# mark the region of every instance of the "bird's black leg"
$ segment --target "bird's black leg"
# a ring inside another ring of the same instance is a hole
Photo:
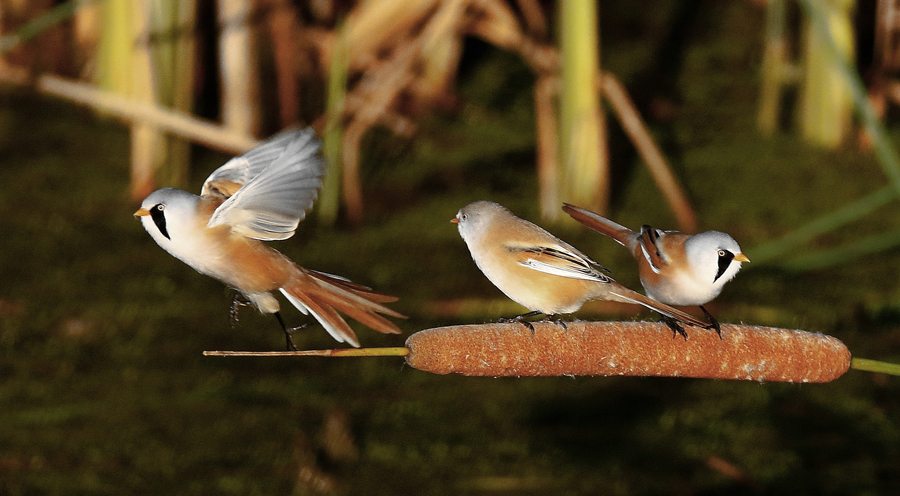
[[[702,305],[698,307],[702,310],[710,324],[710,328],[715,329],[720,339],[723,339],[720,325],[716,318],[712,316]]]
[[[305,325],[292,328],[288,328],[285,323],[279,312],[275,312],[274,314],[282,328],[285,334],[286,340],[286,345],[288,350],[299,351],[299,350],[295,345],[292,339],[292,332],[303,328],[307,326]]]
[[[542,314],[542,312],[537,311],[533,311],[511,318],[500,318],[498,322],[505,323],[518,323],[522,324],[530,330],[533,338],[535,333],[535,329],[531,323],[524,319]]]
[[[679,334],[683,336],[686,341],[688,337],[686,332],[678,320],[667,316],[663,315],[661,319],[673,332],[673,338]]]
[[[253,304],[248,301],[242,299],[240,294],[234,294],[231,305],[230,309],[229,316],[230,323],[232,328],[236,328],[239,324],[239,311],[240,307],[249,306]]]

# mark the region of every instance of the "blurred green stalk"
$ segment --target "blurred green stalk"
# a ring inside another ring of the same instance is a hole
[[[155,100],[166,107],[188,113],[192,111],[193,101],[194,47],[195,2],[190,0],[151,0],[145,5],[150,34],[144,41],[149,44],[151,59],[151,71],[154,80]],[[161,144],[163,157],[160,161],[156,173],[156,177],[160,184],[185,187],[188,183],[190,164],[190,141],[168,134]]]
[[[327,169],[319,202],[318,215],[323,224],[332,225],[336,222],[339,212],[340,202],[342,170],[343,120],[347,90],[347,80],[349,68],[349,49],[345,25],[341,24],[338,28],[332,55],[327,91],[326,113],[328,117],[323,135],[323,153],[327,162]]]
[[[849,67],[853,54],[854,44],[851,12],[854,0],[813,0],[805,3],[815,10],[814,14],[807,15],[804,24],[804,49],[802,79],[798,119],[803,137],[808,141],[831,148],[838,148],[850,130],[851,96],[846,87],[853,82],[839,73]]]
[[[103,1],[97,62],[98,68],[96,75],[97,82],[100,87],[125,96],[131,96],[133,92],[131,81],[134,71],[131,53],[134,48],[134,40],[132,34],[133,12],[140,5],[121,1],[108,1]]]
[[[560,142],[561,164],[560,199],[603,213],[607,209],[608,195],[605,132],[598,91],[599,71],[599,41],[597,21],[597,3],[592,0],[562,0],[560,4],[560,17],[559,22],[561,66],[560,115]]]

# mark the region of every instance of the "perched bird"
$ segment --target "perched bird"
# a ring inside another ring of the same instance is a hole
[[[382,333],[401,333],[394,324],[379,314],[400,318],[405,316],[383,305],[398,298],[378,293],[341,277],[302,268],[281,253],[261,241],[289,239],[317,198],[325,171],[325,161],[320,154],[321,144],[311,129],[301,130],[291,129],[278,134],[245,154],[230,160],[211,174],[204,183],[200,196],[174,188],[163,188],[150,194],[135,213],[151,236],[163,249],[201,273],[212,277],[237,290],[264,314],[275,314],[285,334],[288,346],[295,349],[291,335],[280,314],[280,304],[272,292],[279,291],[303,314],[311,314],[338,341],[359,347],[357,336],[340,315],[339,311]]]
[[[698,305],[707,317],[711,326],[721,335],[720,323],[702,306],[720,294],[725,284],[736,276],[741,267],[741,263],[750,261],[738,244],[730,235],[717,231],[707,231],[694,235],[688,235],[675,231],[664,231],[644,225],[638,233],[590,211],[565,203],[562,209],[582,224],[610,237],[627,248],[638,262],[640,280],[648,296],[654,300],[670,305],[687,306]]]
[[[457,223],[460,234],[478,267],[494,285],[510,298],[533,312],[518,318],[542,313],[548,316],[576,312],[587,300],[602,300],[640,304],[673,319],[692,325],[706,326],[703,322],[686,313],[650,299],[621,285],[600,271],[605,268],[579,251],[538,226],[516,216],[503,206],[489,201],[476,201],[462,208],[451,222]]]

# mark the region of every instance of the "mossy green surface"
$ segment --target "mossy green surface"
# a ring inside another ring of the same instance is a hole
[[[231,292],[160,250],[131,215],[137,206],[127,199],[129,134],[122,125],[79,108],[5,89],[0,103],[0,494],[611,494],[888,494],[900,492],[900,383],[896,378],[854,371],[827,385],[803,385],[641,378],[557,378],[493,379],[430,375],[405,366],[401,359],[227,359],[202,357],[203,349],[266,350],[284,346],[275,321],[245,308],[235,329],[228,322]],[[462,298],[503,299],[473,264],[450,219],[470,200],[493,199],[534,221],[537,214],[529,72],[513,57],[488,50],[464,69],[460,82],[461,111],[427,120],[414,141],[400,141],[378,130],[366,138],[364,177],[367,210],[363,226],[323,226],[311,215],[293,239],[273,244],[303,266],[338,274],[402,298],[393,306],[411,317],[399,323],[406,335],[384,336],[359,328],[365,346],[401,346],[407,334],[440,324],[489,322],[503,315],[438,316],[429,310],[432,302]],[[680,70],[668,81],[677,113],[652,127],[693,199],[702,228],[729,231],[747,251],[886,184],[872,155],[852,148],[827,152],[804,144],[789,132],[765,139],[754,130],[761,14],[745,2],[726,8],[708,2],[688,40]],[[896,248],[825,270],[799,274],[750,264],[711,306],[720,320],[806,329],[831,334],[846,342],[854,355],[900,363],[900,267]],[[676,4],[657,9],[603,9],[605,66],[633,88],[654,87],[640,75]],[[676,227],[648,173],[617,141],[614,218],[628,226]],[[546,227],[605,264],[623,284],[638,287],[631,259],[617,244],[570,224]],[[896,203],[803,249],[829,247],[900,227]],[[329,348],[336,344],[315,324],[294,335],[300,348]],[[197,149],[191,189],[227,158]],[[641,39],[623,35],[635,26],[649,26]],[[290,323],[305,322],[297,311],[284,312]]]

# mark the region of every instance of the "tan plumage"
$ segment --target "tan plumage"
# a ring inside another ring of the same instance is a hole
[[[400,329],[379,314],[399,318],[403,315],[383,305],[396,299],[339,277],[303,268],[261,241],[290,238],[316,198],[324,171],[324,161],[319,154],[321,146],[312,131],[289,130],[278,135],[246,154],[231,160],[211,174],[204,184],[201,197],[175,188],[164,188],[149,195],[135,215],[141,218],[142,224],[160,246],[201,273],[208,275],[239,291],[262,312],[275,314],[284,327],[289,346],[294,345],[279,313],[280,305],[273,293],[278,290],[299,310],[316,318],[336,340],[359,347],[358,337],[338,312],[343,313],[382,333],[400,333]]]
[[[579,251],[538,226],[516,216],[503,206],[489,201],[478,201],[463,207],[452,221],[458,224],[460,234],[467,245],[476,264],[492,283],[513,300],[530,310],[552,315],[576,312],[587,300],[604,300],[639,304],[691,325],[704,325],[701,321],[681,311],[652,300],[623,286],[601,272],[603,267]]]

